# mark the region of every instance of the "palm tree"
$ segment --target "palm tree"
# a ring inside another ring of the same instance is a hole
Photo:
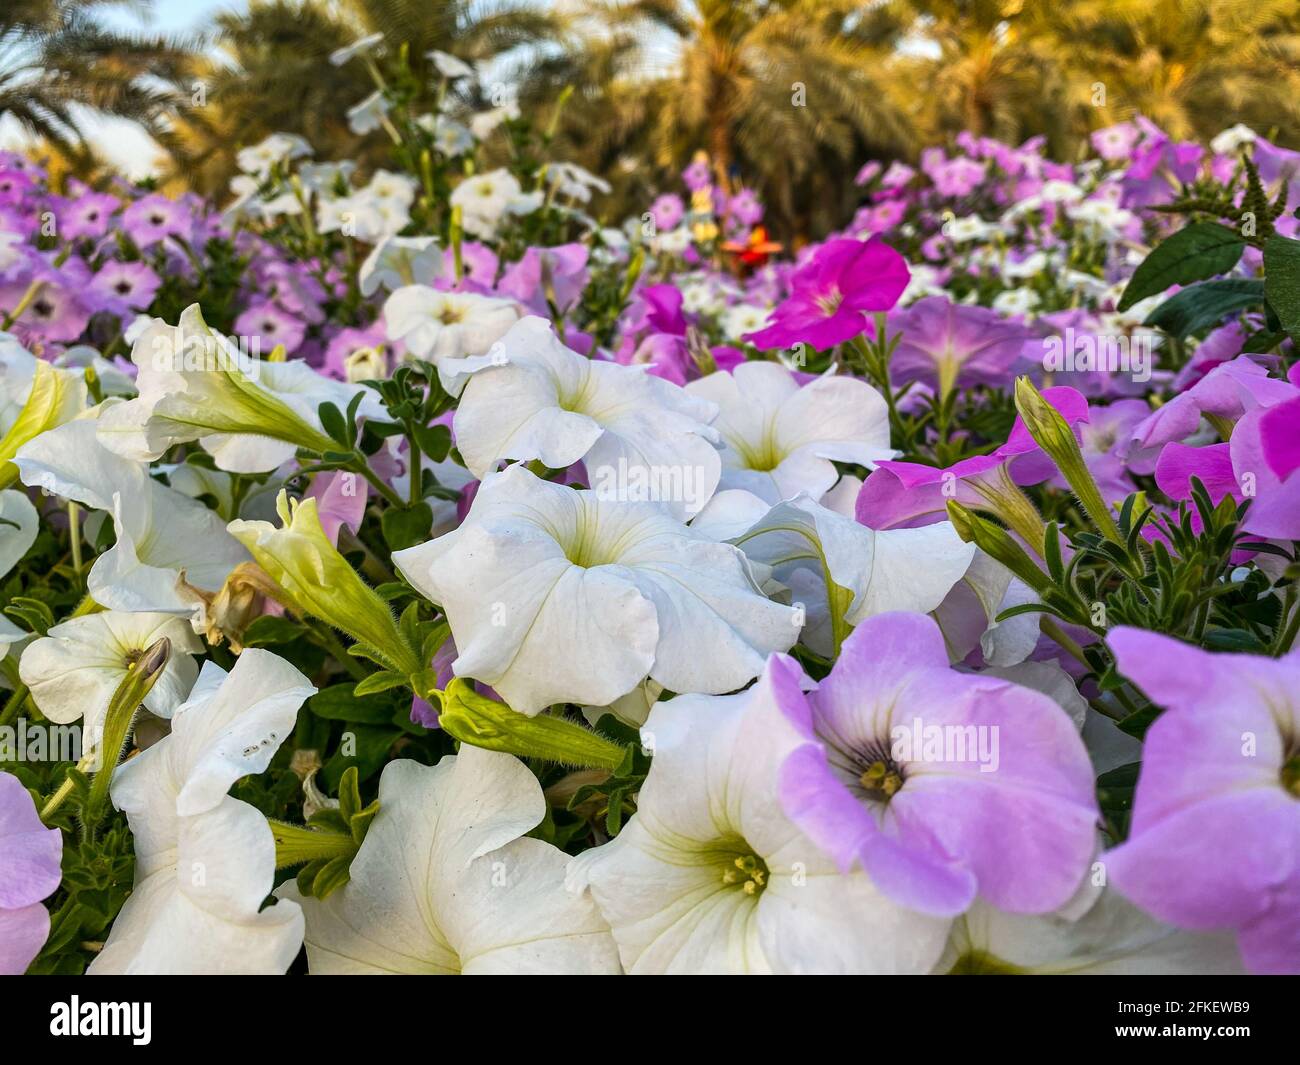
[[[1178,138],[1208,138],[1234,122],[1243,122],[1262,132],[1271,132],[1294,144],[1300,137],[1300,6],[1293,0],[1110,0],[1074,5],[1061,32],[1070,36],[1077,78],[1107,86],[1107,120],[1143,113]]]
[[[79,107],[138,121],[150,132],[165,136],[165,116],[173,100],[165,84],[174,80],[188,55],[189,42],[139,35],[125,35],[105,28],[96,18],[97,10],[109,6],[112,0],[5,0],[0,7],[0,114],[10,114],[32,138],[39,138],[70,159],[88,166],[93,159],[79,123]]]
[[[617,0],[591,6],[573,26],[566,53],[536,64],[528,80],[538,98],[550,97],[561,84],[578,89],[563,119],[561,143],[573,147],[586,166],[617,162],[619,169],[636,175],[635,185],[662,187],[700,147],[708,151],[717,182],[727,189],[741,181],[759,189],[786,231],[804,231],[842,213],[848,182],[828,183],[823,197],[813,192],[829,165],[840,177],[870,152],[896,154],[911,149],[910,129],[901,110],[883,93],[876,75],[905,25],[892,5],[865,5],[847,0]]]
[[[487,9],[472,0],[338,0],[329,4],[298,0],[254,0],[246,13],[221,15],[216,25],[217,54],[196,57],[190,75],[205,86],[204,106],[179,110],[175,120],[180,148],[176,165],[196,188],[209,193],[222,189],[234,172],[234,150],[278,131],[302,134],[323,158],[357,158],[364,164],[382,165],[389,147],[375,138],[358,137],[348,129],[346,111],[376,89],[365,65],[355,61],[335,68],[327,61],[330,53],[374,32],[384,34],[386,51],[404,50],[412,76],[406,89],[431,106],[436,72],[426,54],[436,48],[470,61],[485,60],[553,33],[556,21],[539,8],[502,6]]]

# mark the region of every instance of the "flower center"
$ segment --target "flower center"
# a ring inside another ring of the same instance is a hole
[[[728,441],[738,453],[746,468],[758,472],[769,472],[775,470],[783,460],[784,456],[777,442],[774,427],[768,426],[765,430],[762,439],[753,444],[739,439],[732,439]]]
[[[859,778],[859,782],[867,797],[877,801],[888,802],[901,788],[904,782],[901,769],[891,759],[881,758],[872,762],[864,769]]]
[[[1291,753],[1281,768],[1280,777],[1283,788],[1295,798],[1300,799],[1300,748]]]
[[[722,867],[722,882],[729,887],[737,887],[746,895],[757,896],[765,889],[769,876],[769,870],[762,858],[752,853],[743,853],[736,856]]]
[[[445,304],[437,316],[438,320],[445,325],[451,325],[463,321],[466,316],[464,309],[450,304]]]
[[[843,301],[843,295],[837,288],[833,288],[826,294],[815,298],[815,302],[820,310],[828,317],[834,315]]]

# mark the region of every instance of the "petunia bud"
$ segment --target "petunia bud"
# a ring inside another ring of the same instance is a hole
[[[161,675],[171,653],[171,641],[166,637],[160,637],[129,668],[110,700],[105,720],[103,735],[98,745],[98,765],[85,809],[87,823],[93,825],[106,798],[113,773],[124,749],[137,714],[145,698]]]
[[[470,745],[527,758],[536,758],[571,766],[616,770],[625,759],[625,748],[574,722],[545,714],[531,717],[518,712],[504,704],[479,695],[465,679],[454,678],[443,693],[439,719],[440,727],[455,738]]]
[[[1081,450],[1072,430],[1064,418],[1041,394],[1026,375],[1017,379],[1015,387],[1015,406],[1032,438],[1053,461],[1099,530],[1106,538],[1120,544],[1123,540],[1096,483],[1083,458]]]
[[[947,502],[948,515],[959,536],[968,543],[975,543],[977,547],[1009,569],[1018,577],[1041,595],[1052,589],[1052,583],[1046,574],[1036,566],[1025,551],[1006,530],[953,500]]]
[[[366,653],[408,677],[424,668],[417,654],[401,632],[388,605],[361,578],[330,541],[320,522],[315,498],[292,502],[282,489],[277,500],[277,510],[284,525],[278,529],[269,522],[237,520],[228,524],[228,531],[248,549],[260,567],[284,593],[292,610],[324,621],[355,639]]]

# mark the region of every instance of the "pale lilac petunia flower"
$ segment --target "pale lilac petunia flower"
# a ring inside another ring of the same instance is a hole
[[[1121,894],[1165,922],[1194,930],[1233,929],[1247,966],[1258,973],[1300,974],[1300,655],[1294,652],[1281,659],[1241,654],[1210,653],[1164,635],[1121,626],[1107,636],[1120,670],[1166,711],[1148,729],[1128,840],[1104,856],[1110,882]]]
[[[0,773],[0,975],[19,975],[25,972],[44,944],[50,929],[49,913],[40,902],[56,890],[61,880],[62,835],[59,830],[45,827],[41,821],[32,798],[18,778],[8,773]]]
[[[951,670],[941,629],[926,615],[896,612],[872,617],[854,629],[830,675],[808,694],[793,663],[775,677],[778,705],[808,740],[786,759],[780,779],[784,811],[846,872],[859,863],[888,897],[910,908],[943,917],[962,913],[979,897],[1010,913],[1042,913],[1061,907],[1079,887],[1094,851],[1097,814],[1089,758],[1070,718],[1047,696],[996,678]]]

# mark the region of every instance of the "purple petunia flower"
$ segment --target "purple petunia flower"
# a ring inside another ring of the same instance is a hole
[[[954,304],[944,296],[928,296],[891,316],[891,328],[902,331],[902,338],[891,359],[891,370],[900,384],[919,379],[937,386],[941,395],[945,395],[956,385],[988,384],[1009,387],[1011,370],[1019,360],[1025,343],[1033,336],[1029,329],[986,308]]]
[[[50,921],[48,912],[41,902],[58,888],[61,880],[62,835],[59,830],[45,827],[41,821],[32,798],[20,781],[12,774],[0,772],[0,975],[19,975],[24,973],[43,945],[49,933]]]
[[[94,275],[88,289],[106,308],[123,317],[130,311],[141,311],[149,307],[162,281],[151,267],[142,262],[109,261]]]
[[[896,612],[870,617],[850,635],[832,672],[810,693],[802,691],[798,669],[791,660],[775,659],[774,688],[781,711],[809,740],[786,759],[780,776],[780,798],[785,811],[844,872],[859,863],[883,892],[902,906],[945,917],[964,912],[978,896],[1005,911],[1038,914],[1062,907],[1078,889],[1094,852],[1096,814],[1092,771],[1086,750],[1071,720],[1051,698],[1000,679],[952,670],[939,626],[926,615]]]
[[[152,194],[144,197],[127,207],[121,218],[122,227],[139,248],[146,250],[169,236],[176,236],[186,240],[190,236],[192,227],[189,211],[182,204],[159,194]]]
[[[710,183],[711,175],[709,164],[700,158],[693,162],[683,171],[682,179],[687,188],[693,192],[705,187]]]
[[[864,242],[848,239],[831,240],[821,245],[791,277],[792,295],[772,313],[773,325],[744,337],[760,348],[792,347],[803,342],[821,350],[860,336],[868,327],[867,313],[890,310],[906,288],[910,275],[904,257],[877,238]]]
[[[569,313],[580,298],[588,280],[587,262],[589,250],[585,244],[573,243],[545,248],[529,247],[521,259],[507,268],[497,289],[499,294],[515,299],[537,314],[549,316],[547,286],[560,314]]]
[[[680,197],[671,193],[665,193],[656,198],[651,205],[649,211],[652,220],[658,232],[666,232],[675,228],[685,215],[685,207]]]
[[[50,270],[39,289],[13,324],[13,329],[25,342],[38,343],[49,341],[62,342],[75,340],[80,337],[89,322],[91,311],[82,300],[73,283],[74,278],[65,277],[60,272]],[[16,308],[26,295],[28,284],[22,284],[0,287],[0,307]],[[64,266],[70,267],[72,260]]]
[[[107,234],[114,213],[119,205],[118,199],[110,194],[88,192],[75,199],[64,200],[57,214],[57,222],[62,236],[67,239],[89,238],[97,239]]]
[[[251,306],[236,319],[233,327],[239,336],[259,338],[262,353],[269,354],[278,344],[283,344],[287,354],[293,354],[301,345],[305,335],[305,324],[268,301],[261,301]]]
[[[32,177],[24,171],[16,169],[2,169],[0,173],[0,204],[10,205],[20,203],[32,188],[34,184]]]
[[[1300,677],[1300,654],[1277,659],[1243,654],[1210,653],[1161,634],[1120,626],[1106,637],[1121,670],[1165,710],[1147,732],[1129,839],[1104,856],[1111,884],[1122,894],[1163,921],[1194,930],[1233,929],[1247,967],[1261,973],[1300,974]]]

